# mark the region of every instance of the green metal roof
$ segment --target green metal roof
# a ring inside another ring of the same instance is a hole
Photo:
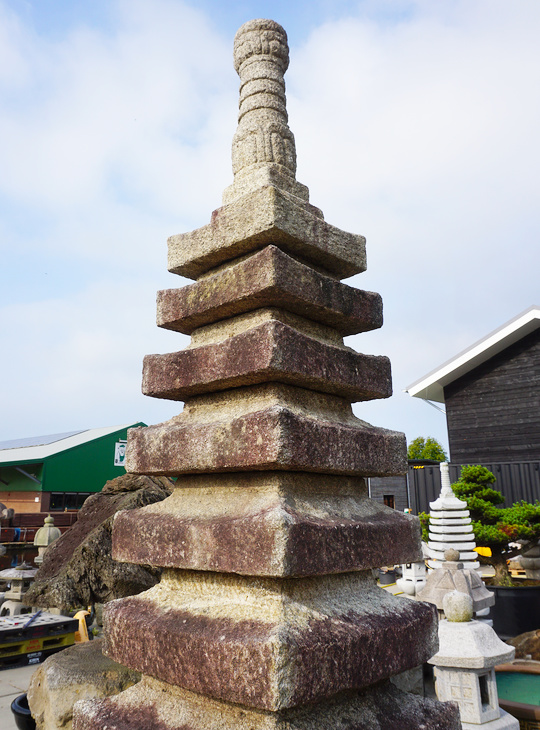
[[[108,435],[136,426],[144,425],[140,422],[110,427],[97,428],[38,437],[32,437],[0,443],[0,464],[29,463],[41,462],[54,455]]]

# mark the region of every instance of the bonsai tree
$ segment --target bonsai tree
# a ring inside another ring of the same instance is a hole
[[[442,446],[435,438],[431,437],[424,439],[424,437],[419,436],[412,441],[408,446],[407,455],[408,459],[414,460],[418,459],[426,460],[430,460],[442,462],[447,460],[446,454]]]
[[[509,543],[520,541],[535,543],[540,537],[540,504],[538,500],[533,504],[522,501],[507,508],[498,507],[504,503],[504,498],[500,492],[492,488],[497,478],[487,468],[480,466],[464,466],[461,471],[460,479],[451,486],[457,497],[466,501],[470,512],[477,545],[490,548],[492,555],[490,559],[479,555],[481,562],[491,564],[495,570],[494,585],[511,585],[512,581],[507,568],[507,560],[517,555],[520,551],[520,547],[510,547]]]

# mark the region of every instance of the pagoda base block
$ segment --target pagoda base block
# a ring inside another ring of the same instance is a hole
[[[459,710],[454,702],[442,703],[401,692],[386,681],[361,692],[345,693],[323,703],[277,712],[267,712],[212,699],[145,676],[139,684],[116,696],[103,700],[82,700],[75,705],[73,730],[102,730],[107,727],[116,730],[225,730],[327,730],[331,728],[346,728],[350,730],[386,730],[391,727],[406,730],[460,730]]]

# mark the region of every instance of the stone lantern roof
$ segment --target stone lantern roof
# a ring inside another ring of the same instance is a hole
[[[61,532],[59,528],[54,526],[54,518],[49,514],[44,521],[44,525],[36,531],[34,542],[34,546],[39,547],[47,547],[58,538],[61,536]]]
[[[444,553],[445,560],[439,570],[432,571],[428,576],[425,587],[417,594],[419,599],[435,604],[439,610],[443,610],[444,597],[452,591],[457,591],[469,595],[472,601],[474,613],[493,605],[496,601],[493,593],[487,590],[481,578],[475,570],[466,569],[463,563],[459,561],[459,552],[454,549],[449,549]]]

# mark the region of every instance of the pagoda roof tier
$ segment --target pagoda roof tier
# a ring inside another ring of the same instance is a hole
[[[267,472],[185,476],[179,477],[173,494],[162,502],[136,510],[123,511],[116,519],[113,540],[113,554],[116,561],[185,569],[227,572],[248,575],[288,576],[319,575],[376,568],[385,563],[394,564],[414,562],[423,559],[419,542],[420,528],[417,520],[366,498],[368,490],[363,479],[299,473]],[[393,537],[389,544],[385,536],[390,532]],[[154,538],[158,532],[161,536],[158,543]]]
[[[382,300],[379,294],[356,289],[318,271],[287,254],[275,245],[271,244],[256,252],[209,273],[193,284],[177,289],[158,291],[157,314],[157,326],[191,335],[195,328],[263,307],[276,307],[334,328],[343,335],[350,335],[382,327]]]
[[[362,401],[389,397],[392,392],[390,361],[387,357],[360,354],[348,348],[336,346],[306,335],[277,319],[269,318],[245,331],[221,341],[198,347],[194,346],[175,353],[145,356],[143,370],[143,393],[155,397],[176,400],[184,400],[192,395],[267,382],[278,382],[329,393],[354,401]]]
[[[365,237],[345,232],[325,222],[319,209],[302,200],[272,186],[265,186],[248,193],[232,203],[213,211],[210,223],[192,232],[171,236],[168,240],[168,270],[189,278],[196,278],[213,268],[238,257],[272,244],[291,254],[323,268],[341,279],[366,271]]]

